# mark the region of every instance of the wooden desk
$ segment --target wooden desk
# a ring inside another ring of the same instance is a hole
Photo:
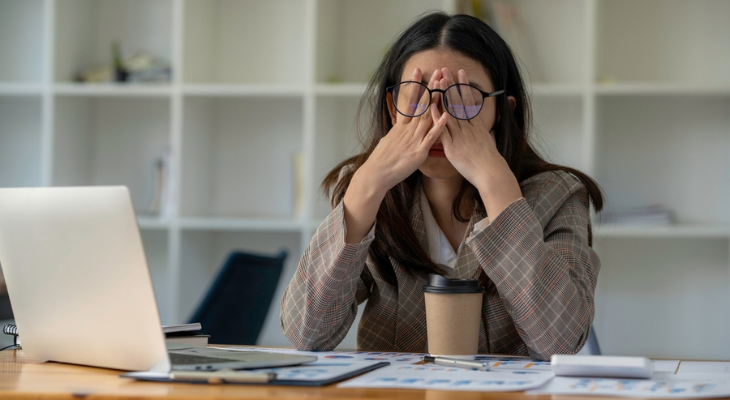
[[[465,392],[428,390],[364,389],[350,389],[338,388],[334,385],[318,388],[283,386],[249,385],[212,385],[173,383],[141,382],[119,377],[121,371],[55,363],[44,363],[24,357],[22,350],[5,350],[0,353],[0,398],[67,399],[157,399],[161,398],[172,399],[302,399],[342,399],[457,400],[498,399],[515,400],[522,399],[537,400],[554,399],[577,400],[582,399],[601,400],[609,397],[547,396],[529,396],[519,392]]]

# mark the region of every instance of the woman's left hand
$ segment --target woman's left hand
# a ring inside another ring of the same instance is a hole
[[[482,109],[476,117],[469,120],[461,120],[450,117],[440,137],[443,144],[446,157],[458,172],[478,189],[491,221],[512,202],[523,196],[517,180],[503,156],[499,153],[492,128],[497,114],[490,116],[492,104],[487,97]],[[456,83],[452,74],[447,68],[442,68],[442,77],[439,82],[440,89],[444,89]],[[461,101],[463,106],[467,107],[480,100],[471,98],[471,91],[463,91]],[[458,83],[465,84],[469,83],[468,79],[464,70],[458,70]],[[440,114],[433,117],[439,118]]]

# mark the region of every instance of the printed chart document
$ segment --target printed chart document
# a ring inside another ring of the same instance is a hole
[[[592,395],[668,399],[675,398],[707,398],[726,397],[730,396],[730,363],[710,362],[685,362],[660,360],[654,361],[655,371],[651,379],[613,379],[556,377],[545,386],[526,392],[530,394]]]
[[[431,364],[425,364],[422,360],[426,353],[371,352],[367,351],[336,351],[314,352],[298,351],[290,349],[251,347],[225,347],[230,350],[279,352],[318,356],[318,362],[389,362],[390,366],[383,367],[342,383],[339,387],[404,388],[416,388],[473,391],[516,391],[539,387],[544,384],[553,377],[549,361],[534,361],[527,357],[479,355],[475,359],[490,362],[491,371],[471,370],[438,366]]]
[[[322,364],[352,363],[353,368],[360,362],[390,362],[389,366],[383,367],[340,383],[338,387],[361,388],[402,388],[473,391],[524,391],[528,394],[561,394],[654,398],[705,398],[730,397],[730,362],[681,362],[677,360],[654,360],[654,373],[651,379],[619,379],[554,377],[549,361],[535,361],[527,357],[509,356],[477,355],[476,360],[490,362],[490,371],[445,367],[422,362],[425,353],[411,353],[348,351],[304,352],[291,349],[247,347],[225,347],[232,349],[316,355]],[[306,372],[293,367],[295,375]],[[326,379],[324,368],[319,379]],[[285,371],[276,371],[283,377]]]
[[[511,370],[505,369],[488,370],[488,371],[436,366],[432,364],[424,364],[422,365],[391,365],[360,376],[339,384],[338,387],[349,388],[397,388],[432,389],[471,391],[521,391],[542,386],[554,376],[551,372],[545,371],[518,369]]]
[[[552,381],[542,388],[528,391],[527,394],[593,395],[632,397],[665,399],[676,398],[702,398],[725,397],[730,396],[730,380],[721,381],[701,380],[661,379],[615,379],[555,377]]]

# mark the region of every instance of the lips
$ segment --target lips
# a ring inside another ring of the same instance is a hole
[[[443,145],[440,143],[436,143],[434,144],[433,144],[429,151],[428,155],[431,157],[446,157],[444,152]]]

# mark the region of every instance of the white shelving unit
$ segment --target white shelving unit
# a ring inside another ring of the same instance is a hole
[[[284,247],[290,255],[259,344],[287,345],[278,324],[278,300],[315,228],[330,210],[318,187],[323,177],[336,163],[356,152],[355,115],[365,84],[393,38],[417,16],[430,9],[457,10],[457,0],[6,0],[0,2],[0,186],[95,185],[123,184],[130,187],[136,209],[142,213],[152,196],[155,162],[166,153],[173,164],[169,174],[170,202],[160,216],[140,216],[139,222],[164,324],[183,322],[193,310],[229,251],[236,249],[273,253]],[[535,119],[533,142],[551,160],[579,168],[594,176],[606,191],[609,209],[660,203],[674,209],[678,224],[665,227],[597,226],[594,244],[602,259],[595,325],[604,353],[691,358],[730,358],[730,315],[730,130],[730,2],[719,0],[509,0],[519,8],[524,44],[513,43],[527,72]],[[141,50],[171,61],[174,79],[167,84],[77,84],[73,78],[80,70],[109,63],[111,41],[119,40],[126,56]],[[354,348],[355,328],[341,346]]]

